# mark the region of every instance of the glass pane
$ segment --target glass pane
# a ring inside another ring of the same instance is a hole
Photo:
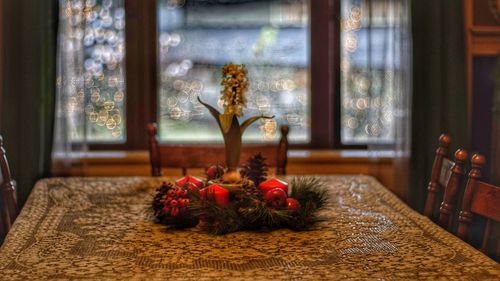
[[[300,143],[309,142],[310,136],[309,54],[309,23],[308,0],[254,1],[229,1],[201,0],[196,1],[168,0],[160,0],[159,5],[159,73],[160,77],[159,98],[159,120],[161,141],[170,142],[222,142],[222,137],[216,122],[203,106],[197,100],[198,95],[205,101],[221,109],[219,100],[221,75],[221,68],[225,63],[245,64],[248,70],[249,88],[247,95],[248,107],[244,112],[243,119],[255,115],[276,115],[275,119],[256,122],[246,131],[243,137],[245,142],[261,142],[278,140],[280,124],[290,124],[290,142]]]
[[[345,144],[376,144],[392,143],[394,139],[394,119],[393,115],[395,106],[396,76],[400,75],[399,69],[399,52],[397,27],[398,22],[394,16],[398,1],[382,0],[377,1],[365,0],[341,0],[341,141]]]
[[[58,118],[66,118],[64,124],[68,133],[69,140],[73,142],[125,142],[125,66],[124,62],[125,52],[125,16],[123,0],[86,0],[74,0],[72,1],[61,1],[61,6],[58,57],[58,96],[63,112],[58,112]]]

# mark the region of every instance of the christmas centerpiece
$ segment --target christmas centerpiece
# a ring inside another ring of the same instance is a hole
[[[206,169],[206,179],[201,179],[191,176],[186,176],[172,183],[165,183],[158,189],[153,201],[153,208],[157,221],[170,227],[184,228],[198,226],[213,234],[222,234],[242,230],[252,230],[273,229],[285,227],[296,230],[305,230],[320,220],[316,214],[326,203],[326,190],[320,181],[312,177],[300,177],[292,179],[289,183],[277,178],[268,178],[266,160],[262,154],[258,153],[254,155],[239,169],[242,135],[249,125],[262,118],[275,118],[271,116],[254,116],[241,123],[237,118],[243,116],[242,110],[246,105],[245,93],[248,87],[245,65],[226,64],[223,68],[222,86],[223,84],[222,97],[224,110],[223,114],[198,98],[199,102],[205,106],[218,123],[224,138],[226,166],[215,165]]]

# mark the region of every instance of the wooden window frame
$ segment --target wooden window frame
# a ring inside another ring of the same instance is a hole
[[[146,124],[157,121],[157,107],[158,71],[157,58],[158,54],[157,45],[157,0],[147,0],[141,1],[125,0],[126,25],[125,29],[126,51],[125,65],[126,87],[126,142],[121,144],[113,143],[103,143],[89,144],[89,150],[142,150],[147,149],[147,143]],[[340,88],[340,0],[326,0],[324,1],[310,1],[310,41],[311,45],[310,62],[311,122],[311,142],[304,144],[292,144],[290,148],[311,149],[366,149],[366,145],[343,145],[340,138],[341,129]]]

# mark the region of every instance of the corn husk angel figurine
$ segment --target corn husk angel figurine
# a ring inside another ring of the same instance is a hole
[[[221,96],[223,103],[224,112],[220,113],[217,109],[205,103],[198,97],[199,102],[206,107],[217,122],[223,135],[225,146],[225,159],[228,172],[236,172],[240,159],[242,140],[242,136],[247,127],[254,122],[262,118],[270,119],[275,117],[273,116],[269,117],[264,115],[251,117],[244,121],[240,124],[238,117],[243,117],[243,110],[246,106],[246,99],[245,94],[248,88],[247,71],[245,65],[238,65],[230,63],[225,65],[222,70],[222,80],[221,84],[223,88],[221,91]]]

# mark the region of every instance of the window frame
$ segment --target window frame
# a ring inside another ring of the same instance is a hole
[[[126,111],[125,116],[126,122],[126,141],[122,143],[88,143],[89,150],[143,150],[148,148],[147,141],[146,124],[157,121],[158,106],[157,101],[158,78],[157,21],[157,0],[138,1],[130,0],[124,0],[125,12],[125,43],[126,47],[125,66],[126,94]],[[341,143],[340,76],[340,0],[328,0],[324,1],[310,1],[310,70],[311,142],[301,144],[292,144],[290,148],[301,149],[366,149],[367,145],[346,145]]]

